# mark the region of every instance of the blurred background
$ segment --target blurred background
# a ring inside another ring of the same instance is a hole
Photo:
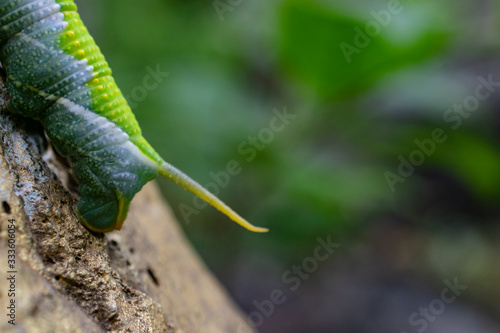
[[[114,71],[114,77],[132,106],[146,138],[166,160],[214,191],[230,206],[255,225],[271,228],[269,234],[254,234],[241,228],[210,207],[202,207],[189,193],[165,180],[159,180],[163,191],[194,247],[260,332],[434,333],[499,332],[500,257],[500,115],[500,4],[494,0],[396,1],[285,0],[281,1],[79,0],[80,13]]]

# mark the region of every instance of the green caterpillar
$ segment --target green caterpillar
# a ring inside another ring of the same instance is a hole
[[[0,0],[0,61],[6,73],[6,84],[11,97],[9,108],[14,112],[40,121],[53,145],[61,155],[68,157],[79,185],[81,196],[77,206],[77,212],[82,223],[91,230],[101,232],[120,230],[127,215],[130,202],[143,185],[159,174],[175,182],[207,202],[247,229],[257,232],[264,232],[268,229],[253,226],[233,211],[206,189],[161,158],[142,136],[140,128],[131,110],[111,75],[111,70],[80,18],[74,0]]]

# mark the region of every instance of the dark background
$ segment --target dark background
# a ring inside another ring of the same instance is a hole
[[[398,7],[391,1],[231,1],[226,1],[121,0],[79,0],[80,13],[114,71],[114,77],[132,105],[145,136],[164,158],[204,185],[213,181],[210,175],[226,171],[228,161],[238,161],[240,172],[218,188],[220,198],[252,223],[272,229],[268,234],[249,233],[212,208],[201,209],[187,219],[182,213],[182,205],[193,207],[193,196],[165,180],[159,180],[163,191],[196,250],[261,332],[344,332],[357,333],[400,332],[478,333],[499,331],[500,270],[499,259],[500,174],[499,131],[500,84],[480,87],[482,79],[500,83],[500,4],[495,1],[401,1]],[[157,68],[170,74],[146,90],[144,79]],[[269,130],[276,111],[295,116],[285,126]],[[443,302],[442,291],[455,281],[461,286],[450,303]],[[339,246],[330,252],[316,248],[327,241]],[[412,157],[418,166],[399,166]],[[467,102],[471,111],[455,111]],[[431,143],[435,129],[441,134]],[[485,99],[475,98],[477,88]]]

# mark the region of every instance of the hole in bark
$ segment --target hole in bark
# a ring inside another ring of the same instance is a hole
[[[132,255],[134,252],[134,248],[129,248],[129,251]]]
[[[151,278],[155,285],[159,286],[159,282],[151,268],[148,268],[147,271]]]
[[[126,264],[127,266],[131,266],[131,264],[129,260],[126,260]]]
[[[51,264],[55,264],[55,262],[52,258],[48,257],[45,258],[45,259],[47,263]]]
[[[111,240],[109,243],[109,247],[112,249],[117,249],[119,248],[118,244],[115,240]]]
[[[9,204],[5,201],[3,201],[2,204],[4,210],[6,214],[10,214],[11,212],[11,208]]]
[[[35,305],[32,309],[31,314],[33,315],[37,313],[38,313],[39,309],[38,305]]]
[[[59,281],[61,277],[62,276],[56,275],[55,278],[58,282]]]

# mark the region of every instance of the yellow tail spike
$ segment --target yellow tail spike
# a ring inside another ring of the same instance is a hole
[[[159,170],[159,174],[181,186],[220,211],[234,221],[250,231],[257,232],[267,232],[269,229],[254,226],[240,216],[215,196],[195,181],[173,166],[166,162],[163,162]]]

